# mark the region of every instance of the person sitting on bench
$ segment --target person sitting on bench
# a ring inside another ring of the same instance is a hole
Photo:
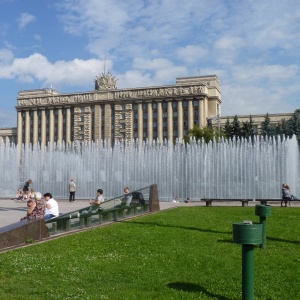
[[[97,195],[95,199],[95,200],[90,202],[90,205],[101,204],[103,202],[104,202],[103,194],[103,190],[101,189],[97,189]]]
[[[125,194],[123,198],[126,202],[126,206],[130,206],[132,199],[132,194],[130,192],[128,187],[126,187],[125,186],[124,191]]]

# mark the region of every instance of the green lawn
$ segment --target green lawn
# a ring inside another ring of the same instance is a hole
[[[241,299],[241,262],[242,246],[232,243],[232,223],[246,220],[259,221],[252,207],[182,207],[134,219],[128,222],[122,222],[20,249],[0,254],[0,299],[16,299],[163,299],[199,299],[236,300]],[[300,208],[273,207],[272,216],[267,219],[267,246],[265,250],[255,247],[255,299],[274,300],[300,300],[300,247],[299,226]]]

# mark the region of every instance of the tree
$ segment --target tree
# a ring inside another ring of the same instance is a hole
[[[270,119],[268,113],[267,114],[264,121],[261,124],[261,135],[265,137],[267,136],[270,137],[274,135],[275,135],[276,129],[275,131],[275,126],[270,123]]]
[[[241,132],[241,136],[244,138],[249,139],[249,138],[254,136],[254,129],[253,122],[251,114],[249,120],[250,121],[243,122],[242,125]]]
[[[296,110],[291,119],[290,118],[287,122],[290,129],[290,131],[289,135],[291,138],[294,133],[299,141],[300,139],[300,109]]]
[[[284,138],[291,137],[293,134],[293,130],[291,126],[291,123],[284,118],[275,126],[275,134],[281,136],[281,138],[286,137]]]
[[[232,127],[229,121],[229,119],[227,116],[227,120],[223,129],[223,132],[227,138],[232,138]]]
[[[218,140],[218,139],[220,136],[224,136],[224,134],[221,134],[221,135],[216,131],[208,126],[201,128],[199,126],[195,125],[194,126],[192,129],[189,129],[188,133],[184,138],[185,142],[189,143],[191,137],[195,138],[196,140],[200,140],[203,138],[206,143],[207,143],[215,138]]]
[[[242,136],[242,131],[241,127],[240,122],[237,115],[235,115],[234,119],[233,119],[231,127],[232,129],[232,137],[241,138]]]

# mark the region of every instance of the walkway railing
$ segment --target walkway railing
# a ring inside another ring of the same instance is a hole
[[[45,222],[48,228],[50,235],[61,233],[68,231],[81,229],[87,227],[123,220],[138,215],[159,210],[159,203],[158,199],[157,184],[152,185],[112,199],[107,200],[99,205],[91,205],[87,207],[67,213],[51,219]]]

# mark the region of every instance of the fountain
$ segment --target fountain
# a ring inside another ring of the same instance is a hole
[[[43,193],[50,192],[57,198],[68,197],[68,182],[73,177],[77,185],[76,198],[94,198],[97,188],[103,188],[106,198],[113,197],[122,194],[123,186],[129,186],[132,191],[157,182],[161,201],[170,201],[173,197],[177,196],[181,199],[188,197],[192,199],[211,198],[281,198],[281,185],[285,182],[289,183],[295,195],[300,197],[299,174],[299,149],[295,136],[291,139],[271,139],[264,141],[257,138],[252,143],[245,140],[237,141],[222,141],[218,143],[211,142],[207,144],[201,141],[191,141],[189,145],[177,140],[175,145],[166,141],[162,143],[156,141],[141,143],[137,140],[130,143],[120,142],[111,147],[104,141],[98,142],[75,143],[71,145],[62,144],[48,145],[44,150],[37,145],[33,146],[29,145],[23,146],[21,160],[18,159],[18,146],[6,144],[0,147],[0,161],[1,165],[0,182],[0,197],[11,197],[15,195],[18,187],[22,187],[25,181],[31,178],[35,189]]]

